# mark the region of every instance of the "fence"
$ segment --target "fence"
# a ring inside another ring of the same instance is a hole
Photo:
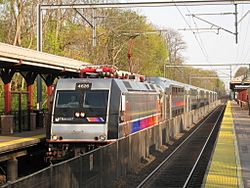
[[[34,188],[76,188],[89,187],[87,188],[96,187],[113,187],[114,181],[130,172],[132,173],[138,171],[138,168],[141,164],[142,159],[145,158],[159,146],[163,139],[165,143],[168,141],[166,130],[167,130],[165,125],[161,125],[143,131],[137,134],[134,134],[109,145],[97,149],[88,153],[49,167],[44,169],[29,176],[16,180],[18,181],[10,182],[1,187],[10,188],[21,188],[25,187]],[[159,134],[164,132],[163,137],[159,137]]]

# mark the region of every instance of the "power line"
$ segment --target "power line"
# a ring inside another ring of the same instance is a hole
[[[193,31],[192,32],[202,52],[205,58],[207,59],[206,53],[204,51],[197,37]],[[188,26],[190,29],[191,30],[192,29],[190,25],[187,21],[182,13],[178,7],[176,6],[177,9],[180,14],[185,22]]]
[[[201,47],[204,48],[205,56],[206,59],[209,64],[208,54],[205,47],[201,37],[199,33],[198,32],[198,36],[200,39]],[[198,29],[197,23],[196,22],[192,16],[192,19],[196,28]],[[191,13],[189,9],[187,7],[188,12]]]

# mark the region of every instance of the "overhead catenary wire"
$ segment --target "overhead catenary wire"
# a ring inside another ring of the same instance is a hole
[[[205,56],[207,63],[209,63],[209,60],[207,51],[201,37],[198,32],[198,38],[199,36],[201,46],[204,50]],[[196,22],[192,16],[192,19],[196,29],[198,29],[197,23]],[[190,14],[191,14],[190,10],[186,7],[186,8]],[[193,34],[196,35],[196,33]]]
[[[193,32],[193,36],[194,35],[196,40],[198,43],[201,50],[203,54],[206,59],[207,63],[209,63],[208,55],[206,49],[200,36],[201,35],[195,35],[197,34]],[[190,25],[189,25],[179,9],[178,8],[177,6],[178,12],[179,10],[179,12],[182,16],[184,20],[190,29],[192,31],[193,31]],[[212,66],[210,66],[211,70],[219,72],[222,72],[216,69],[212,68]],[[194,24],[197,29],[197,24],[193,18],[193,20]],[[223,15],[233,14],[232,13],[228,13],[224,14],[223,12]],[[231,76],[231,71],[230,74],[225,74],[228,75],[229,77],[229,79],[232,75]],[[187,11],[190,13],[189,9],[186,6]],[[199,36],[200,42],[198,39]],[[218,74],[218,78],[220,77]],[[209,13],[208,15],[210,15]],[[213,15],[212,13],[211,15]],[[222,73],[224,74],[226,73]]]
[[[208,59],[206,57],[206,53],[202,47],[195,33],[194,31],[193,33],[193,31],[190,25],[187,21],[182,13],[178,7],[177,5],[176,7],[177,9],[180,14],[185,22],[188,26],[190,29],[191,30],[192,30],[192,32],[201,50],[205,58]]]

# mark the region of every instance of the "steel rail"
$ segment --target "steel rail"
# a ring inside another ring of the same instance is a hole
[[[169,156],[165,159],[150,173],[136,188],[140,188],[148,182],[156,173],[176,152],[191,138],[193,134],[197,132],[199,129],[206,121],[208,119],[216,112],[216,110],[220,108],[220,106],[218,107],[204,119],[196,129],[182,142]]]
[[[218,117],[218,118],[214,124],[213,128],[210,133],[200,153],[190,173],[184,185],[183,184],[183,188],[185,188],[188,186],[188,182],[189,183],[196,168],[198,163],[200,160],[201,156],[203,153],[212,134],[213,134],[215,128],[218,123],[218,122],[222,115],[223,114],[223,110],[222,110],[219,116]]]

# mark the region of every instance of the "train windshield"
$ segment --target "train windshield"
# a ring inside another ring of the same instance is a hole
[[[80,107],[80,100],[81,96],[80,98],[81,93],[80,92],[70,91],[59,91],[57,95],[56,108],[73,108]]]
[[[69,121],[72,123],[102,123],[106,122],[107,109],[108,95],[108,90],[88,90],[86,91],[58,91],[57,93],[54,112],[54,122],[57,123],[61,123],[66,122],[64,123],[69,123]],[[79,112],[80,116],[78,117],[77,113],[78,114]]]

